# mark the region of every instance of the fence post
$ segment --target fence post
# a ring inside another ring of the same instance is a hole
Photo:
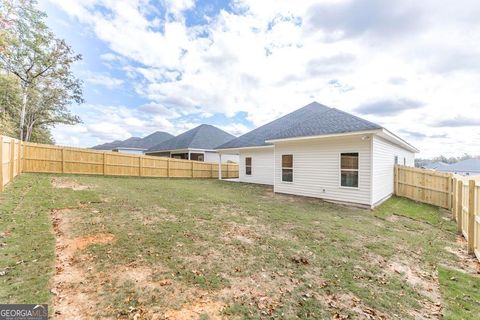
[[[142,156],[139,156],[139,175],[140,177],[143,176],[143,161]]]
[[[64,152],[64,148],[62,148],[61,151],[61,172],[64,173],[65,171],[65,163]]]
[[[1,193],[4,189],[3,178],[3,147],[4,145],[3,140],[3,136],[0,136],[0,191]]]
[[[170,158],[167,158],[167,177],[170,177]]]
[[[191,176],[193,179],[194,175],[194,163],[191,159],[190,161],[192,161],[191,164]]]
[[[456,221],[457,217],[457,208],[458,196],[457,179],[455,178],[453,178],[452,184],[453,188],[452,201],[452,210],[453,220]]]
[[[474,246],[475,240],[474,236],[475,218],[475,187],[476,183],[475,180],[470,180],[469,183],[469,194],[468,217],[468,228],[467,232],[468,236],[468,254],[474,254]]]
[[[447,204],[448,210],[452,210],[452,176],[451,173],[448,177],[447,188]]]
[[[22,142],[20,139],[18,142],[17,163],[17,173],[20,174],[21,174],[21,154]]]
[[[398,186],[399,182],[398,181],[399,177],[398,172],[399,174],[399,170],[397,165],[395,165],[394,170],[394,193],[397,197],[398,195]]]
[[[10,181],[11,183],[14,179],[14,171],[15,157],[14,153],[15,147],[14,143],[15,143],[13,139],[10,139]]]
[[[103,152],[103,175],[106,175],[106,152]]]
[[[458,180],[457,193],[458,193],[457,200],[457,232],[462,235],[462,227],[463,207],[463,182],[462,180]]]

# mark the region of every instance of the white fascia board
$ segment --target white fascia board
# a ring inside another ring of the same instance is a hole
[[[241,151],[253,149],[269,149],[275,147],[272,145],[269,145],[265,146],[254,146],[246,147],[234,148],[220,149],[216,149],[217,152],[227,154],[236,154]]]
[[[391,142],[396,144],[409,151],[415,153],[419,153],[420,151],[415,147],[399,137],[393,133],[386,129],[382,129],[382,130],[378,135],[383,138]]]
[[[267,143],[274,143],[285,142],[296,141],[309,140],[316,139],[329,138],[340,137],[358,135],[375,134],[379,133],[382,129],[378,129],[374,130],[369,130],[352,132],[333,134],[322,135],[310,136],[294,137],[290,138],[276,139],[266,140]]]

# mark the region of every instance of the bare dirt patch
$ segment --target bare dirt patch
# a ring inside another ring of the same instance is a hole
[[[61,177],[54,177],[51,179],[51,183],[54,188],[64,188],[71,189],[76,191],[83,190],[91,189],[91,187],[89,186],[83,185],[73,180]]]
[[[217,320],[222,319],[221,313],[224,308],[224,306],[221,302],[205,299],[186,304],[182,308],[178,310],[168,310],[164,315],[165,319],[182,320],[196,320],[203,315],[208,316],[208,319]]]
[[[239,241],[245,244],[252,244],[257,241],[261,239],[261,236],[255,231],[248,227],[248,225],[242,225],[234,223],[231,223],[228,229],[224,234],[223,240],[228,241],[235,241],[233,240]]]
[[[51,213],[56,239],[56,253],[55,274],[52,280],[51,290],[54,295],[54,307],[56,319],[69,319],[88,318],[93,315],[95,311],[95,307],[97,287],[87,282],[86,279],[87,270],[79,266],[75,258],[75,251],[84,249],[90,245],[99,243],[104,244],[108,243],[114,240],[113,235],[107,234],[99,234],[86,237],[81,237],[72,239],[68,237],[68,231],[72,228],[68,224],[69,220],[68,216],[72,210],[70,209],[62,209],[60,210],[53,210]]]
[[[424,271],[419,264],[410,259],[396,257],[395,260],[388,260],[381,256],[371,252],[363,254],[363,258],[371,263],[380,267],[385,272],[384,276],[396,276],[401,278],[413,288],[413,289],[424,297],[420,302],[422,306],[421,310],[415,310],[411,312],[412,316],[416,319],[437,319],[441,318],[443,309],[439,283],[437,274],[436,273]]]
[[[398,215],[393,214],[389,216],[384,219],[390,222],[398,222],[400,220]]]
[[[355,319],[388,319],[389,317],[385,314],[376,310],[366,306],[359,298],[354,295],[350,293],[335,293],[321,298],[333,314],[333,319],[350,319],[350,315],[351,313],[355,314]]]
[[[239,303],[245,303],[249,305],[254,306],[265,315],[273,315],[276,309],[280,307],[288,298],[289,294],[299,285],[300,281],[287,273],[273,272],[260,272],[247,277],[230,277],[229,280],[230,285],[220,291],[217,297],[222,300],[227,301],[231,301]]]
[[[445,250],[453,254],[458,258],[459,262],[454,265],[449,265],[449,268],[452,268],[461,272],[464,272],[472,274],[480,274],[480,263],[477,258],[468,254],[466,249],[467,247],[467,241],[461,236],[457,236],[457,240],[455,245],[445,247]]]

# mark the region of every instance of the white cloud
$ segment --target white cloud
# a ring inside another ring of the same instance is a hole
[[[435,0],[417,1],[385,1],[379,0],[357,1],[322,1],[234,0],[232,12],[222,11],[203,26],[186,26],[185,11],[195,9],[194,0],[164,1],[166,14],[156,13],[155,19],[145,13],[155,12],[147,0],[128,1],[96,0],[79,1],[69,0],[50,0],[84,25],[109,46],[113,53],[101,56],[104,61],[118,61],[118,57],[136,62],[143,67],[121,66],[133,81],[137,93],[177,115],[222,113],[230,117],[242,110],[255,125],[260,125],[314,100],[352,113],[360,106],[371,102],[409,99],[422,102],[421,106],[393,114],[374,113],[365,117],[397,132],[419,132],[428,138],[414,140],[425,156],[440,154],[480,153],[480,145],[474,143],[480,133],[478,127],[437,128],[431,124],[447,119],[478,114],[480,103],[478,56],[480,52],[480,26],[477,22],[480,4],[472,0],[466,0],[460,5],[454,0],[443,1],[441,7]],[[147,123],[139,114],[140,108],[135,121],[124,115],[118,123],[132,129]],[[177,129],[186,128],[191,124],[172,122],[156,114],[156,123]],[[239,132],[246,129],[233,125],[232,130]],[[95,10],[99,6],[107,7],[104,11]]]
[[[106,87],[110,89],[116,88],[121,86],[124,82],[122,79],[115,78],[104,74],[92,73],[87,73],[86,78],[85,76],[85,81],[91,84],[98,85]]]
[[[137,109],[133,109],[121,106],[96,105],[86,104],[78,107],[72,111],[78,114],[81,110],[83,123],[73,126],[62,125],[56,126],[53,130],[54,136],[58,144],[87,147],[114,140],[123,140],[133,136],[145,136],[155,131],[165,131],[174,134],[178,133],[177,126],[172,123],[172,119],[178,116],[175,112],[154,104],[147,104]],[[147,111],[145,108],[152,108],[154,105],[156,109]]]

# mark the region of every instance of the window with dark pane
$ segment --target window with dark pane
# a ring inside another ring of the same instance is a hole
[[[252,158],[250,157],[246,157],[245,160],[245,174],[247,175],[251,175],[252,173]]]
[[[293,182],[293,155],[282,155],[282,181],[287,182]]]
[[[347,187],[358,188],[359,180],[359,153],[341,153],[341,187]]]

